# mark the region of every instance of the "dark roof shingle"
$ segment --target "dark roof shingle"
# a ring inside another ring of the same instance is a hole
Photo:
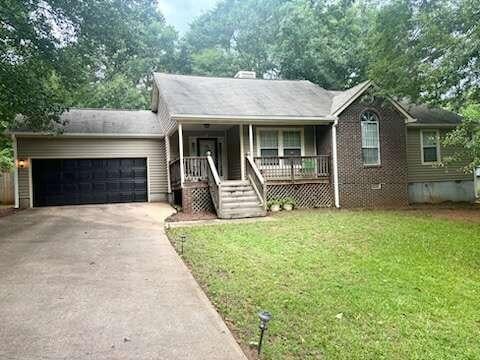
[[[122,110],[100,109],[81,109],[73,108],[61,115],[61,121],[65,122],[65,126],[59,125],[55,128],[66,134],[94,134],[117,135],[121,134],[128,135],[163,135],[161,126],[155,113],[148,110]],[[20,126],[15,129],[15,133],[28,132],[33,131],[27,127]]]
[[[334,95],[328,91],[308,81],[296,81],[226,78],[176,75],[160,73],[154,73],[155,81],[164,99],[167,103],[171,115],[202,115],[225,116],[294,117],[326,117],[330,115],[332,99]]]

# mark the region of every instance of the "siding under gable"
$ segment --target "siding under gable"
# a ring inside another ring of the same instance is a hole
[[[421,144],[420,133],[421,129],[417,128],[409,128],[407,131],[407,146],[406,148],[407,154],[408,182],[450,181],[457,180],[472,180],[473,175],[469,174],[465,174],[462,170],[463,164],[452,164],[442,167],[432,165],[422,164],[421,153]],[[451,155],[453,150],[441,146],[441,150],[440,151],[442,159],[447,156]],[[440,135],[442,138],[447,132],[447,130],[441,130]]]

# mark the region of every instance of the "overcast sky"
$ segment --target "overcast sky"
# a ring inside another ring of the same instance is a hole
[[[184,34],[188,28],[189,23],[197,16],[210,9],[216,4],[217,0],[159,0],[159,5],[162,12],[166,19],[167,23],[174,26],[180,33]]]

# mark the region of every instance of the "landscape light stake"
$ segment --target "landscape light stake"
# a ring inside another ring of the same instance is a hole
[[[185,254],[184,253],[184,244],[186,240],[186,236],[185,234],[181,234],[180,236],[181,248],[181,255]]]
[[[258,313],[258,314],[260,321],[260,326],[259,324],[260,332],[260,337],[258,347],[258,355],[260,356],[262,345],[264,333],[267,329],[268,327],[268,323],[271,319],[272,315],[267,311],[262,311]]]

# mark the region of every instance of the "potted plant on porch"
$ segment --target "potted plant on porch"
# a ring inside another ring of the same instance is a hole
[[[295,199],[292,197],[287,197],[282,200],[282,208],[287,211],[291,211],[295,207],[296,203]]]

